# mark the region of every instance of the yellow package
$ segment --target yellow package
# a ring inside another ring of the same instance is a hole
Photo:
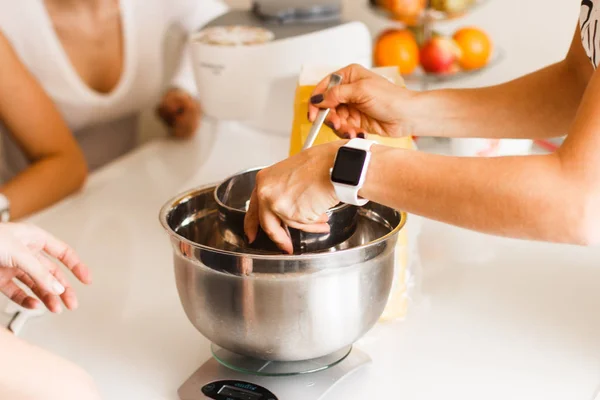
[[[313,124],[308,120],[308,105],[310,97],[316,86],[323,78],[341,68],[340,67],[326,66],[304,65],[300,74],[295,96],[294,109],[294,117],[290,145],[290,156],[300,152]],[[395,277],[388,304],[380,320],[393,320],[404,318],[408,310],[408,272],[409,258],[407,229],[403,229],[399,235],[396,251]],[[373,135],[368,133],[368,138],[383,145],[400,148],[413,149],[414,143],[411,137],[399,138],[390,138]],[[389,68],[375,68],[371,70],[384,76],[396,84],[404,86],[404,82],[396,67]],[[315,146],[337,140],[339,139],[331,129],[324,125],[320,131],[314,143]]]
[[[323,78],[339,69],[338,67],[318,66],[310,66],[304,65],[300,74],[298,85],[296,90],[294,106],[294,116],[290,146],[290,156],[300,152],[305,141],[309,133],[312,124],[308,119],[308,105],[310,97],[316,86]],[[410,137],[398,138],[390,138],[369,134],[369,139],[388,146],[402,148],[413,148],[414,143]],[[371,69],[389,79],[396,84],[404,86],[404,82],[396,67],[388,67],[384,68],[377,68]],[[321,129],[314,143],[315,146],[339,139],[331,129],[324,125]]]

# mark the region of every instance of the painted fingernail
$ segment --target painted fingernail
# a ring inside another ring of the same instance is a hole
[[[61,283],[56,280],[52,283],[51,287],[53,292],[57,295],[61,295],[65,292],[65,288]]]
[[[319,95],[312,96],[310,100],[311,103],[313,104],[317,104],[321,103],[324,99],[324,98],[323,94],[317,94]]]
[[[365,139],[366,135],[363,133],[358,133],[357,136],[358,138]]]
[[[349,133],[345,133],[343,136],[344,139],[350,139],[351,137]]]

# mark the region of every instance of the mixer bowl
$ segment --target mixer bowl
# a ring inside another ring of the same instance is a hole
[[[214,185],[185,192],[170,201],[160,211],[160,221],[170,236],[172,247],[177,288],[186,315],[201,334],[214,343],[234,353],[263,360],[284,361],[310,360],[330,354],[352,344],[366,333],[377,321],[386,306],[393,278],[397,237],[405,222],[405,214],[372,202],[359,210],[359,221],[354,236],[329,252],[299,255],[270,255],[241,253],[223,239],[218,230],[218,209],[213,193]]]

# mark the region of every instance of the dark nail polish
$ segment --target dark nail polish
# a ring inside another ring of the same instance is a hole
[[[365,137],[366,137],[364,133],[358,133],[357,136],[358,138],[365,139]]]
[[[321,103],[324,99],[324,98],[323,94],[317,94],[319,95],[312,96],[310,100],[311,103],[313,104],[317,104]]]
[[[344,139],[350,139],[351,137],[349,133],[345,133],[343,136]]]

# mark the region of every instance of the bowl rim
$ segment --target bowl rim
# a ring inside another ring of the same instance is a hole
[[[167,217],[171,211],[178,205],[192,198],[197,194],[214,190],[219,184],[213,183],[195,187],[179,194],[168,200],[161,208],[159,214],[159,220],[163,228],[171,237],[189,245],[192,247],[224,255],[255,260],[280,261],[284,260],[289,261],[299,261],[317,258],[324,258],[333,257],[337,254],[347,254],[374,246],[387,240],[391,237],[398,234],[406,225],[407,217],[407,213],[403,211],[394,210],[400,214],[400,220],[397,226],[392,230],[386,234],[376,239],[362,245],[346,249],[338,250],[334,252],[330,252],[299,254],[254,254],[214,248],[203,244],[199,244],[188,239],[179,234],[172,229],[167,221]]]
[[[236,177],[253,172],[258,172],[269,167],[264,165],[263,167],[259,167],[249,168],[228,176],[215,186],[213,193],[213,196],[219,208],[225,209],[230,212],[234,212],[242,214],[246,214],[247,211],[229,206],[222,202],[217,193],[222,186],[227,182]],[[326,214],[330,215],[337,211],[343,210],[352,207],[352,205],[343,203],[339,203],[339,204],[327,210]]]

